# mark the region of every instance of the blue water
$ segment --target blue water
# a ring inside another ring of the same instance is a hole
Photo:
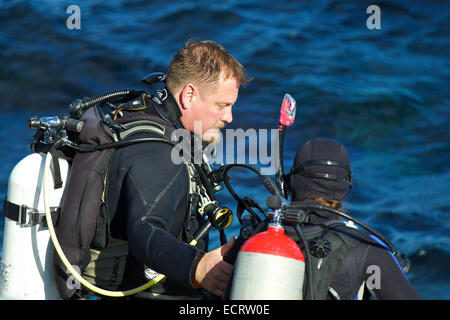
[[[355,183],[344,204],[350,213],[381,232],[412,260],[412,268],[408,278],[425,299],[450,299],[450,195],[450,132],[448,124],[450,120],[450,12],[448,3],[437,1],[376,1],[381,10],[381,30],[368,30],[366,8],[373,3],[362,1],[204,1],[92,1],[75,1],[81,10],[81,30],[69,30],[66,25],[68,1],[12,1],[0,3],[0,198],[6,196],[8,176],[16,162],[28,154],[33,132],[25,126],[30,115],[55,115],[66,112],[71,100],[120,88],[143,88],[139,77],[154,71],[165,71],[173,54],[190,38],[215,40],[228,49],[245,67],[254,80],[241,90],[239,99],[234,108],[234,121],[228,128],[275,128],[283,94],[289,92],[298,102],[296,123],[288,129],[285,145],[285,165],[289,170],[297,148],[308,139],[318,136],[337,138],[347,146],[351,156]],[[236,169],[233,178],[234,186],[240,194],[249,196],[264,206],[267,194],[254,175]],[[223,190],[218,197],[235,211],[236,204]],[[237,235],[238,225],[236,220],[227,231],[228,236]],[[213,246],[218,246],[217,232],[212,232]]]

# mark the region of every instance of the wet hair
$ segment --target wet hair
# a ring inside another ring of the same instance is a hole
[[[175,93],[182,89],[186,84],[190,82],[208,89],[213,89],[220,79],[219,77],[223,73],[224,79],[235,78],[239,84],[244,84],[250,81],[250,78],[246,75],[244,67],[230,54],[220,45],[213,41],[208,40],[202,41],[189,40],[182,49],[178,51],[170,63],[166,80],[167,87],[171,93]]]
[[[307,200],[312,200],[319,203],[323,205],[342,212],[344,212],[347,210],[344,210],[342,203],[340,200],[330,200],[320,197],[304,197],[297,199],[294,201],[299,202]],[[333,213],[332,216],[335,219],[339,220],[341,217],[340,215]]]
[[[320,197],[304,197],[294,200],[297,201],[302,201],[309,200],[313,200],[321,204],[334,209],[342,211],[343,209],[342,202],[338,200],[330,200]]]

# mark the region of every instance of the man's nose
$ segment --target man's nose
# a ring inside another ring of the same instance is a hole
[[[233,119],[232,113],[232,109],[230,106],[229,108],[225,108],[225,109],[222,116],[222,121],[227,123],[231,123]]]

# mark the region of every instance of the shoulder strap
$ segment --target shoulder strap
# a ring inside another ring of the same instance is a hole
[[[303,231],[305,235],[306,239],[310,240],[324,233],[324,231],[337,228],[337,227],[344,226],[344,222],[337,220],[332,219],[334,220],[327,220],[320,224],[309,225],[304,228]]]
[[[175,146],[176,143],[170,139],[172,133],[174,129],[172,129],[163,125],[159,122],[148,119],[126,123],[121,125],[122,129],[112,134],[114,142],[101,144],[82,144],[72,146],[81,152],[90,152],[113,148],[118,148],[138,143],[155,142],[163,142]],[[157,135],[160,137],[138,138],[132,139],[131,136],[145,132],[149,132]]]
[[[359,270],[355,270],[355,266],[359,265],[359,261],[363,261],[365,258],[364,252],[367,252],[366,247],[360,247],[362,242],[369,244],[369,233],[364,230],[360,230],[355,228],[346,226],[344,223],[330,220],[326,225],[323,235],[331,244],[331,250],[330,254],[322,259],[312,258],[313,262],[314,272],[316,299],[325,299],[330,298],[330,293],[335,298],[340,299],[339,295],[331,286],[332,282],[338,277],[346,276],[345,284],[351,288],[360,285],[358,278]],[[338,272],[338,266],[343,264],[350,264],[342,270],[350,270],[350,274],[346,273],[344,275]],[[348,254],[355,249],[360,253],[349,261]],[[351,297],[353,293],[349,291],[340,292],[346,298]]]
[[[347,255],[349,250],[347,245],[343,238],[337,234],[334,230],[345,225],[342,221],[336,220],[327,220],[322,223],[317,225],[309,225],[304,228],[303,232],[311,249],[312,243],[318,239],[328,243],[329,252],[324,257],[311,255],[312,275],[315,295],[314,299],[323,300],[327,298],[328,294],[328,290],[330,286],[338,265],[338,261],[342,259]],[[307,290],[307,283],[311,283],[307,279],[308,275],[305,274],[306,281],[304,282],[303,293],[304,298],[309,294],[309,290]],[[301,249],[304,245],[300,243]],[[310,299],[313,297],[307,297]]]
[[[131,136],[143,132],[148,132],[153,133],[164,138],[171,138],[167,136],[167,132],[169,132],[169,128],[155,121],[149,120],[138,120],[133,122],[127,123],[122,125],[123,130],[113,135],[116,141],[125,140]]]
[[[311,261],[313,269],[313,281],[315,288],[315,299],[322,300],[326,299],[328,295],[328,291],[340,261],[342,261],[347,255],[349,251],[349,248],[343,238],[335,232],[330,231],[326,231],[324,236],[330,244],[331,250],[328,255],[322,258],[311,256]]]
[[[145,132],[150,132],[155,134],[170,141],[172,133],[176,128],[169,124],[164,120],[158,116],[150,113],[142,112],[137,113],[128,113],[123,117],[116,120],[116,121],[120,128],[119,130],[115,130],[115,134],[113,134],[115,141],[126,140],[131,136],[138,133]],[[146,101],[143,98],[142,101]],[[129,103],[133,104],[133,101]]]

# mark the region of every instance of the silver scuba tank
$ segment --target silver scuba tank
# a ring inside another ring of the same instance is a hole
[[[8,183],[7,198],[5,202],[5,223],[2,255],[0,265],[0,299],[31,299],[35,300],[60,298],[51,275],[51,268],[53,247],[45,221],[43,194],[43,186],[44,166],[46,155],[42,153],[34,153],[27,156],[18,163],[11,172]],[[60,206],[70,168],[66,159],[58,159],[63,183],[62,188],[54,189],[53,180],[48,187],[50,194],[50,208],[56,208]],[[49,168],[54,175],[53,164]]]

